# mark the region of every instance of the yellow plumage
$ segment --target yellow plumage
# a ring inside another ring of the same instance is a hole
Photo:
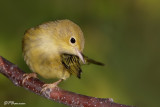
[[[23,38],[23,52],[24,58],[27,64],[30,68],[33,71],[45,78],[54,78],[67,79],[71,74],[75,74],[76,76],[80,78],[80,77],[81,70],[79,65],[84,64],[89,62],[102,65],[102,64],[90,59],[86,57],[82,54],[84,47],[84,37],[82,32],[79,26],[69,20],[59,20],[57,21],[51,21],[40,25],[31,29],[27,30]]]

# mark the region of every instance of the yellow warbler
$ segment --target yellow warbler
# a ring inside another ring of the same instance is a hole
[[[61,80],[65,80],[66,79],[72,74],[80,78],[80,75],[82,71],[80,67],[82,64],[95,63],[93,64],[104,65],[101,63],[90,59],[82,54],[84,47],[84,42],[85,44],[83,33],[78,25],[69,20],[59,20],[57,21],[52,21],[45,23],[33,28],[31,28],[25,32],[25,34],[23,38],[22,47],[23,51],[24,59],[31,70],[37,73],[41,76],[45,78],[58,78]]]

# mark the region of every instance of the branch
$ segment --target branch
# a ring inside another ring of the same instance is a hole
[[[50,89],[45,90],[43,93],[41,93],[42,87],[45,83],[36,78],[34,78],[32,77],[25,80],[23,84],[23,80],[26,78],[23,76],[25,73],[15,65],[8,61],[4,58],[0,56],[0,73],[1,73],[11,80],[16,86],[20,86],[22,87],[46,98],[57,102],[62,103],[69,106],[76,107],[132,107],[130,106],[124,105],[116,103],[115,104],[111,98],[98,98],[82,95],[75,93],[64,90],[58,87],[57,87]]]

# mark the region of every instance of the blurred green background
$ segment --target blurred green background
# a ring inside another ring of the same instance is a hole
[[[100,67],[95,65],[83,66],[82,78],[80,80],[73,76],[60,84],[59,86],[64,89],[78,93],[91,96],[105,98],[113,98],[115,102],[130,105],[135,105],[138,107],[160,107],[159,100],[160,102],[160,6],[160,2],[157,0],[93,0],[20,0],[1,0],[0,3],[0,55],[19,66],[22,69],[27,72],[31,72],[23,60],[21,48],[21,41],[26,29],[40,24],[47,21],[62,19],[69,19],[78,24],[81,28],[85,37],[85,48],[84,53],[89,57],[105,63],[106,67]],[[45,106],[50,107],[65,107],[65,105],[53,102],[19,87],[14,86],[7,78],[0,74],[0,106],[3,106],[4,101],[25,102],[27,107],[34,107],[36,106],[41,107]],[[46,82],[52,82],[56,80],[50,80]],[[40,78],[44,81],[47,80]]]

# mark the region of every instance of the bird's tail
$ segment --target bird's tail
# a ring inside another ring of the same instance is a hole
[[[85,56],[83,56],[85,60],[86,64],[90,64],[90,63],[102,66],[104,66],[104,64],[100,62],[96,61]]]

